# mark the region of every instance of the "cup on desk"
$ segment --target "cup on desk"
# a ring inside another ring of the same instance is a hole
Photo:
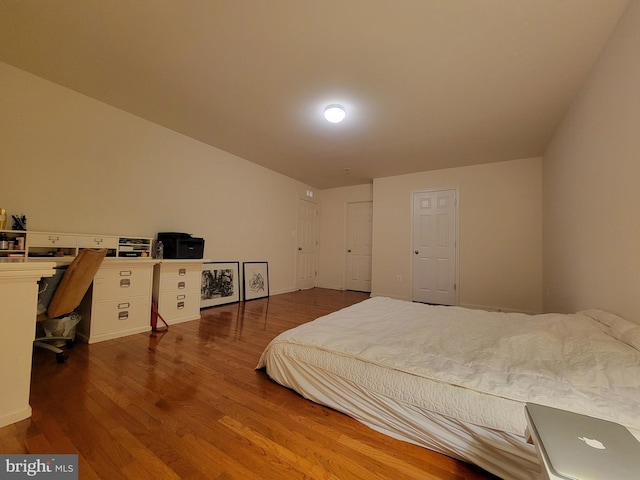
[[[25,237],[17,237],[16,240],[16,246],[17,250],[24,250],[25,246]]]

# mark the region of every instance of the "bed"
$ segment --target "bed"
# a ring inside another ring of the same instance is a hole
[[[502,478],[527,480],[539,477],[540,469],[534,448],[524,438],[526,426],[524,403],[528,401],[564,409],[622,423],[640,440],[640,326],[604,311],[589,310],[567,315],[559,314],[526,315],[420,304],[381,297],[374,297],[285,332],[274,338],[261,355],[257,368],[264,368],[273,380],[296,391],[306,398],[344,413],[380,432],[477,465]]]

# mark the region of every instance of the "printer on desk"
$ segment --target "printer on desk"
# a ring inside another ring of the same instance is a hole
[[[187,233],[169,232],[159,232],[157,236],[157,240],[162,242],[164,248],[163,257],[169,259],[203,259],[204,239],[195,237]]]

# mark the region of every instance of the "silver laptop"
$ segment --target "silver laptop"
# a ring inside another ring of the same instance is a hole
[[[608,421],[536,404],[527,403],[525,410],[528,416],[529,428],[534,429],[539,441],[538,447],[547,460],[552,474],[561,479],[588,480],[640,480],[640,443],[624,426]]]

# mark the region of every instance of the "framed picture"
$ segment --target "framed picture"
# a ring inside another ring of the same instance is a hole
[[[243,262],[244,297],[244,301],[261,298],[269,296],[269,289],[268,266],[268,262]]]
[[[239,277],[239,262],[205,262],[202,269],[201,292],[201,303],[200,308],[205,308],[235,302],[239,302],[240,298]]]

